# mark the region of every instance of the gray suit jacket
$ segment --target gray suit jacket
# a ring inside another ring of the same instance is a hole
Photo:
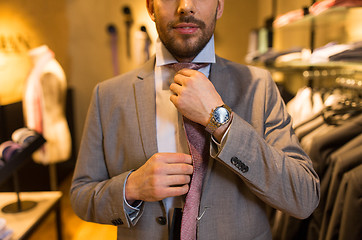
[[[270,227],[266,213],[268,205],[299,218],[307,218],[313,211],[319,202],[319,179],[314,170],[309,158],[301,148],[291,126],[291,120],[285,109],[284,104],[275,85],[267,71],[234,63],[218,57],[216,63],[211,66],[210,79],[226,104],[230,106],[235,113],[227,140],[221,151],[211,155],[207,174],[204,181],[200,206],[200,212],[205,212],[198,224],[198,239],[271,239]],[[149,158],[157,152],[155,111],[154,58],[141,68],[101,83],[95,88],[87,118],[71,189],[71,201],[76,214],[85,220],[105,224],[113,224],[118,226],[118,239],[167,239],[169,230],[163,202],[147,202],[142,205],[141,212],[133,224],[127,217],[123,204],[124,181],[130,170],[139,168]]]

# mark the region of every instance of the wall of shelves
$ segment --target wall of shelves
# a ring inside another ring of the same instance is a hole
[[[349,44],[362,41],[362,7],[333,7],[317,15],[310,14],[284,25],[274,26],[273,31],[274,36],[273,43],[273,52],[285,52],[294,49],[308,49],[312,52],[331,43],[342,44]],[[288,61],[272,61],[267,64],[263,63],[256,63],[262,65],[270,70],[277,82],[282,82],[289,91],[294,94],[302,87],[310,84],[312,77],[310,76],[306,77],[306,72],[311,72],[316,71],[319,75],[312,76],[315,81],[319,81],[318,86],[325,85],[329,87],[338,85],[337,78],[345,78],[352,79],[355,77],[357,82],[362,80],[360,72],[362,72],[362,62],[342,61],[312,61],[308,54],[306,58]]]
[[[274,49],[277,51],[284,51],[296,47],[314,49],[324,46],[331,42],[335,42],[339,44],[345,44],[353,42],[362,41],[362,7],[333,7],[315,16],[313,15],[307,15],[301,19],[292,22],[283,26],[274,28]],[[332,68],[336,67],[361,68],[362,63],[340,62],[331,62],[312,64],[305,62],[295,61],[297,62],[283,63],[276,66],[278,67],[284,68],[288,66],[295,68],[307,68],[311,66],[321,68]],[[311,38],[315,38],[313,40],[314,46],[311,46]],[[312,31],[314,31],[314,35],[311,35]]]

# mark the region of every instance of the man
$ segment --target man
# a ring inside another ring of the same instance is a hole
[[[291,121],[274,83],[266,71],[230,62],[214,55],[213,37],[216,21],[223,14],[224,0],[147,0],[147,8],[151,18],[155,22],[159,37],[156,48],[156,57],[139,69],[99,84],[94,92],[87,119],[71,190],[71,199],[74,210],[84,220],[118,226],[118,239],[168,239],[181,234],[181,239],[271,239],[271,231],[267,216],[268,206],[278,209],[298,218],[307,218],[313,211],[319,202],[319,180],[308,157],[300,147],[291,127]],[[209,132],[206,141],[210,140],[208,158],[202,160],[206,166],[199,203],[197,217],[190,220],[192,231],[183,227],[186,216],[181,220],[180,210],[188,201],[186,194],[192,188],[191,179],[196,179],[196,163],[189,135],[182,129],[187,126],[187,121],[191,121]],[[198,71],[190,69],[173,70],[170,66],[176,63],[206,63]],[[193,232],[185,236],[185,231]]]

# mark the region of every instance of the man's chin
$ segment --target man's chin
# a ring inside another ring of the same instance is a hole
[[[202,49],[202,47],[200,51],[198,48],[193,48],[195,47],[177,45],[173,48],[169,49],[170,53],[175,57],[179,59],[192,59],[197,56],[197,55]]]
[[[189,40],[182,41],[178,41],[174,42],[173,47],[178,52],[188,55],[191,55],[196,52],[201,48],[201,49],[205,46],[197,46],[199,45],[197,41],[195,41],[188,39]]]
[[[183,36],[179,36],[171,38],[167,44],[164,43],[164,44],[171,54],[175,57],[179,59],[188,59],[196,57],[199,52],[204,48],[206,44],[202,46],[199,45],[202,45],[200,37],[193,35],[195,36],[187,35],[181,35]]]

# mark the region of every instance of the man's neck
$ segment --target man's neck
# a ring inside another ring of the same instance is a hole
[[[189,63],[193,61],[193,60],[197,55],[194,56],[189,58],[180,58],[173,55],[173,56],[178,62],[183,63]]]
[[[216,60],[215,57],[214,41],[214,37],[213,36],[201,52],[196,55],[196,56],[188,58],[179,58],[172,55],[162,43],[159,38],[157,41],[156,46],[156,65],[159,66],[177,62],[185,62],[206,63],[215,63]]]

